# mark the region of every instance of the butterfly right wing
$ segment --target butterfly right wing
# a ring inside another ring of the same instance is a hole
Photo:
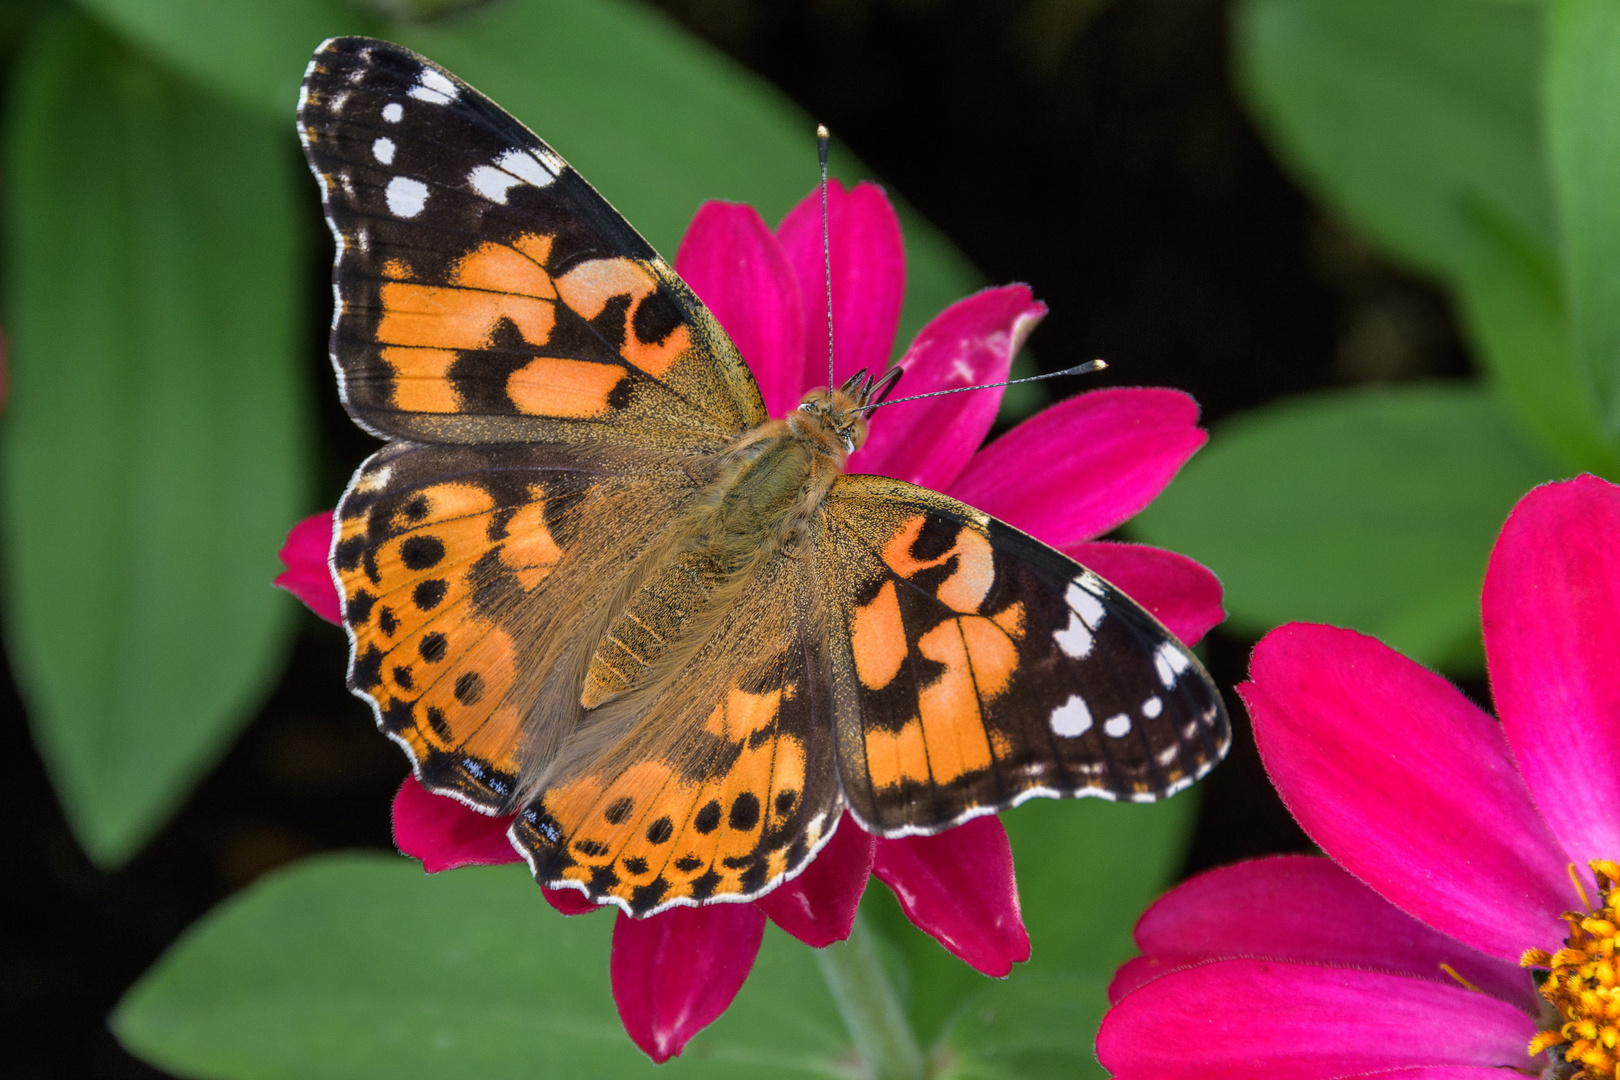
[[[684,472],[650,457],[590,455],[588,460],[545,445],[438,446],[396,442],[373,455],[358,471],[339,505],[332,561],[343,595],[343,619],[351,640],[349,687],[372,705],[380,728],[407,750],[423,785],[490,813],[511,813],[522,802],[525,777],[556,750],[582,716],[577,690],[589,652],[605,627],[614,592],[693,490]]]
[[[766,418],[762,397],[740,355],[704,305],[624,219],[552,149],[492,101],[430,61],[396,45],[364,38],[333,38],[319,47],[306,72],[298,110],[299,130],[337,245],[334,286],[338,306],[330,343],[345,406],[357,423],[381,437],[440,443],[539,441],[714,450]]]

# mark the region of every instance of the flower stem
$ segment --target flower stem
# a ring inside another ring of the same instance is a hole
[[[923,1054],[877,952],[877,940],[858,912],[848,939],[816,952],[823,976],[857,1050],[869,1069],[873,1080],[921,1080],[925,1074]]]

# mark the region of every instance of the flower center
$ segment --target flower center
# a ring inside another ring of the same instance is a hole
[[[1528,949],[1521,958],[1522,967],[1548,970],[1539,987],[1540,994],[1558,1015],[1546,1017],[1548,1025],[1530,1041],[1528,1052],[1533,1057],[1551,1048],[1564,1048],[1563,1059],[1576,1069],[1556,1069],[1556,1075],[1589,1080],[1620,1080],[1620,982],[1617,978],[1616,954],[1620,928],[1620,864],[1606,860],[1593,860],[1590,864],[1601,891],[1602,906],[1595,910],[1563,914],[1571,930],[1563,948],[1551,955],[1541,949]]]

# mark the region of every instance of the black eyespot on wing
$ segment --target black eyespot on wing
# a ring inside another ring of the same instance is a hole
[[[758,798],[750,792],[745,792],[738,795],[732,805],[728,818],[730,827],[740,831],[751,831],[759,822],[760,805]]]
[[[710,834],[719,826],[721,817],[721,808],[719,802],[711,800],[704,805],[693,819],[693,827],[700,834]]]
[[[633,801],[627,797],[622,797],[613,801],[604,811],[604,818],[611,824],[617,825],[623,822],[629,815],[633,807]]]
[[[424,634],[418,645],[418,651],[422,658],[430,663],[436,663],[442,660],[446,654],[448,644],[446,636],[442,633],[435,631]]]
[[[441,579],[431,579],[418,583],[413,590],[413,601],[419,610],[426,611],[433,609],[442,601],[447,591],[447,583]]]
[[[409,570],[427,570],[438,564],[445,557],[445,546],[438,538],[428,535],[409,536],[400,546],[400,558]]]

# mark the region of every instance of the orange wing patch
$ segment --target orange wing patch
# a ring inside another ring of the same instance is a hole
[[[344,595],[344,616],[354,641],[350,683],[374,701],[384,728],[410,750],[424,780],[455,789],[494,809],[512,794],[510,778],[518,773],[524,711],[509,700],[518,674],[519,646],[500,620],[515,599],[534,590],[561,560],[562,551],[545,520],[547,489],[539,481],[500,497],[479,483],[450,481],[432,484],[340,518],[336,563]],[[360,496],[387,486],[391,467],[384,465],[354,485]]]
[[[628,296],[630,301],[624,312],[622,355],[629,363],[657,379],[662,377],[691,343],[690,332],[684,324],[675,325],[664,337],[644,341],[637,322],[643,304],[658,291],[658,281],[642,262],[626,257],[585,261],[557,279],[556,285],[564,303],[588,320],[598,319],[613,299]]]
[[[555,278],[545,267],[554,246],[553,236],[525,233],[508,243],[486,242],[455,261],[441,281],[420,281],[405,259],[387,259],[377,294],[381,309],[374,334],[379,356],[391,369],[393,406],[410,412],[454,413],[467,407],[466,394],[457,385],[451,369],[463,354],[513,345],[496,341],[503,325],[512,327],[522,345],[534,349],[534,358],[510,371],[503,388],[510,407],[522,415],[563,419],[598,419],[626,401],[631,368],[658,379],[691,347],[691,334],[684,324],[661,328],[658,318],[648,319],[642,307],[659,292],[659,280],[645,263],[630,256],[587,260]],[[589,324],[603,318],[618,320],[609,336],[618,338],[616,363],[548,353],[568,350],[557,342],[559,303]]]
[[[802,832],[797,828],[808,771],[805,741],[779,726],[784,706],[791,708],[804,688],[794,684],[754,694],[733,683],[705,720],[701,744],[711,751],[706,761],[680,766],[664,760],[635,762],[611,779],[591,773],[546,794],[541,805],[519,818],[543,839],[555,832],[548,861],[557,867],[554,883],[573,882],[591,894],[620,901],[638,914],[675,903],[757,892],[765,882],[784,875],[796,853],[815,845],[832,822],[828,817],[806,823]]]
[[[615,393],[626,380],[626,370],[615,365],[553,357],[537,357],[508,377],[506,393],[520,412],[531,415],[545,415],[579,419],[605,415],[611,407]]]
[[[908,652],[920,657],[931,674],[915,684],[912,714],[897,727],[873,726],[864,733],[871,782],[880,789],[923,783],[951,784],[989,769],[996,758],[983,707],[1007,691],[1018,664],[1018,641],[1023,628],[1016,604],[989,617],[979,613],[995,579],[994,559],[988,536],[969,526],[950,526],[942,536],[940,520],[919,512],[900,521],[880,547],[882,561],[907,587],[928,593],[955,616],[932,616],[922,623],[914,612],[909,629],[903,617],[895,580],[884,581],[873,600],[853,608],[851,642],[853,661],[861,686],[870,691],[882,691],[895,679]]]

